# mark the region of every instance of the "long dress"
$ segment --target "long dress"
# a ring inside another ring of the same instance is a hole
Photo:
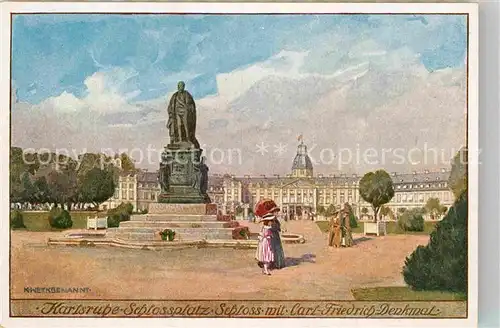
[[[263,226],[259,235],[259,241],[255,256],[259,266],[262,267],[265,262],[269,264],[274,262],[274,254],[272,250],[271,242],[272,238],[272,232],[270,226]]]
[[[343,242],[342,244],[346,247],[352,247],[353,245],[353,241],[352,234],[350,226],[350,219],[349,214],[344,214],[343,216],[341,230],[342,228],[342,234]]]
[[[338,221],[338,217],[333,217],[330,222],[329,240],[328,245],[331,246],[336,247],[340,247],[341,241],[341,227],[339,222]]]
[[[274,258],[273,269],[279,269],[285,267],[285,257],[283,248],[280,236],[281,228],[281,223],[276,217],[272,222],[271,227],[272,235],[271,244],[271,248],[274,254]]]

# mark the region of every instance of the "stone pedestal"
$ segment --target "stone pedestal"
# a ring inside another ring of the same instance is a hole
[[[162,153],[162,160],[160,166],[160,176],[161,192],[158,198],[159,203],[185,204],[204,203],[210,203],[211,201],[207,193],[208,175],[208,168],[205,163],[201,160],[202,149],[198,149],[192,148],[188,149],[182,148],[178,145],[168,145]]]

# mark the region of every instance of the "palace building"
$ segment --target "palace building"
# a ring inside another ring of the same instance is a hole
[[[253,208],[260,199],[267,198],[272,198],[280,207],[285,218],[290,219],[308,219],[314,216],[322,206],[325,210],[332,204],[340,206],[346,202],[350,203],[357,217],[363,212],[372,213],[371,206],[359,196],[359,182],[362,176],[341,174],[332,174],[327,176],[320,174],[314,176],[312,162],[308,154],[306,145],[301,141],[298,146],[296,155],[293,160],[290,174],[282,177],[278,175],[253,177],[249,176],[237,177],[230,174],[209,176],[208,193],[213,203],[217,203],[219,210],[223,213],[236,213],[238,208],[244,209],[244,214],[248,213],[248,209]],[[438,198],[443,206],[450,207],[453,203],[454,197],[448,186],[449,170],[442,169],[438,171],[430,171],[406,173],[390,173],[394,184],[395,194],[390,203],[386,204],[396,214],[400,208],[409,209],[413,208],[424,207],[429,198]],[[156,172],[143,171],[136,173],[125,173],[121,175],[114,197],[104,203],[103,207],[109,208],[117,206],[122,202],[130,202],[136,210],[145,210],[149,203],[155,202],[160,192]]]

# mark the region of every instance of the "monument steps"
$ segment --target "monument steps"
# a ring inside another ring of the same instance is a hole
[[[175,240],[199,240],[228,239],[232,239],[232,229],[228,228],[220,228],[216,229],[208,228],[177,228],[172,230],[176,232]],[[111,238],[117,238],[125,240],[147,241],[154,240],[161,240],[158,232],[162,229],[150,228],[134,228],[119,228],[110,235]]]
[[[216,215],[207,215],[185,214],[173,214],[169,213],[167,214],[152,214],[132,215],[130,221],[145,222],[155,222],[157,221],[170,222],[219,222]]]
[[[173,228],[171,229],[180,228],[224,228],[224,222],[216,221],[217,222],[207,221],[158,221],[125,221],[120,223],[120,228],[130,228],[134,227],[141,228]]]

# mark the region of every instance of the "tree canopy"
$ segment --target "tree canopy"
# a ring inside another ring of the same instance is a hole
[[[390,176],[386,171],[382,170],[378,170],[374,172],[369,172],[364,175],[359,184],[359,188],[360,196],[367,202],[371,204],[374,212],[374,219],[377,223],[377,215],[379,211],[381,206],[389,202],[393,198],[394,194],[393,182]]]
[[[454,157],[452,161],[452,165],[450,175],[448,181],[448,185],[452,191],[456,200],[467,188],[467,183],[468,161],[468,152],[466,148],[461,148]]]
[[[28,153],[17,147],[12,147],[10,151],[10,196],[11,202],[38,204],[46,203],[58,205],[67,204],[69,208],[74,203],[91,203],[98,205],[111,197],[114,192],[120,168],[114,165],[113,158],[103,154],[89,153],[82,154],[75,159],[65,155],[53,153]],[[129,157],[125,153],[123,158]]]

